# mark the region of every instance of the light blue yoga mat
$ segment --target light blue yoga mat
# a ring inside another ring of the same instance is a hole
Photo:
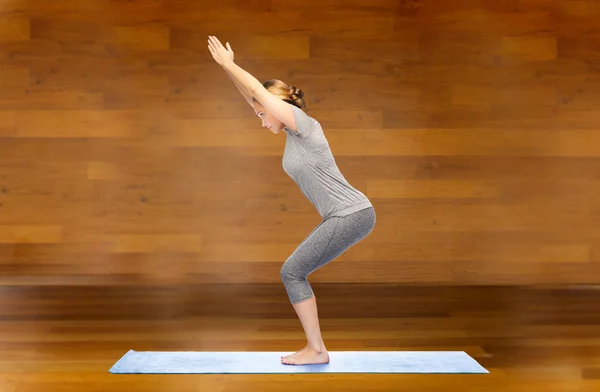
[[[311,365],[292,365],[282,364],[280,356],[292,354],[288,352],[224,352],[182,351],[178,352],[158,351],[137,352],[131,349],[113,365],[109,372],[116,374],[232,374],[301,373],[431,373],[486,374],[490,373],[464,351],[329,351],[330,360],[329,364]]]

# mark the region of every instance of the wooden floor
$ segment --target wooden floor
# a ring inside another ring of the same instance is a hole
[[[600,391],[600,289],[588,289],[493,287],[425,287],[390,285],[313,285],[317,298],[325,342],[330,351],[359,350],[464,350],[490,371],[489,375],[294,374],[268,375],[113,375],[107,371],[127,350],[205,350],[294,351],[303,347],[305,340],[301,326],[280,285],[250,285],[102,287],[1,287],[0,292],[0,392],[61,391],[278,391],[292,389],[298,391],[520,391]]]

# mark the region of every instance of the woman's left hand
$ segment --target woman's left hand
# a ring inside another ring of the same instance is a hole
[[[219,65],[223,66],[226,62],[234,60],[234,53],[230,46],[228,42],[226,43],[227,47],[226,49],[217,38],[213,36],[208,36],[208,48],[214,59]]]

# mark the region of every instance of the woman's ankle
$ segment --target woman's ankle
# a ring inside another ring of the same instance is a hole
[[[324,343],[320,343],[322,344],[308,344],[308,348],[316,352],[322,352],[327,351],[325,346]]]

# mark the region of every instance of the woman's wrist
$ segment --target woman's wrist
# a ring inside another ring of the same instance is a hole
[[[231,59],[228,59],[227,61],[226,59],[222,65],[222,67],[227,71],[231,70],[230,69],[230,66],[235,62]]]

